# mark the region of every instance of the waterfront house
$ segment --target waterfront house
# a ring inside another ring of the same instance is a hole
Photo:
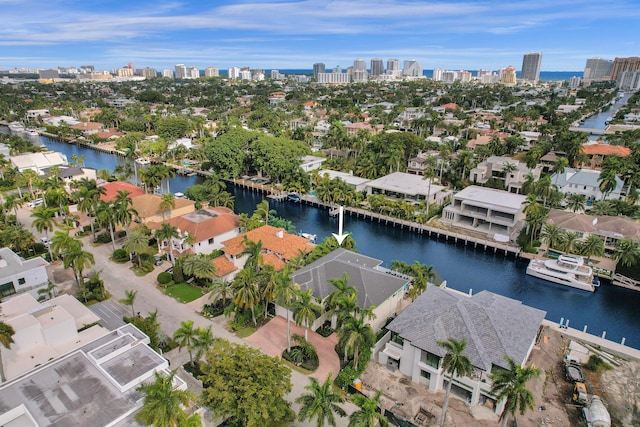
[[[438,205],[442,204],[451,196],[452,192],[445,187],[434,183],[434,179],[426,179],[418,175],[400,172],[393,173],[374,180],[370,181],[365,184],[367,194],[381,194],[389,198],[401,199],[409,202],[418,203],[425,201],[429,198],[429,205],[435,204]]]
[[[195,211],[195,203],[191,200],[183,198],[175,198],[174,201],[175,206],[167,208],[160,207],[163,199],[159,196],[151,194],[143,194],[132,198],[132,207],[137,213],[137,217],[136,222],[144,224],[152,222],[161,222],[168,219],[184,215]]]
[[[628,217],[622,216],[599,216],[589,215],[567,211],[551,209],[546,220],[547,224],[552,224],[556,225],[566,232],[575,232],[580,239],[585,239],[592,235],[596,235],[603,239],[606,253],[612,253],[615,249],[617,242],[622,239],[629,239],[640,243],[640,224]]]
[[[620,199],[622,194],[623,181],[616,176],[616,185],[614,189],[608,193],[603,194],[600,189],[600,171],[589,169],[583,169],[565,168],[563,172],[554,173],[551,177],[551,181],[557,188],[561,192],[566,195],[571,194],[581,194],[586,196],[588,206],[594,201],[606,199],[609,200]]]
[[[62,153],[51,151],[43,152],[29,153],[13,156],[10,159],[13,168],[17,168],[19,172],[23,172],[29,169],[34,171],[39,175],[46,175],[53,166],[63,166],[68,165],[67,157]]]
[[[223,242],[240,235],[240,217],[231,210],[224,207],[211,207],[167,219],[166,223],[176,228],[178,232],[178,237],[172,239],[172,245],[167,241],[159,243],[162,251],[169,252],[172,246],[176,257],[185,253],[208,254],[223,247]],[[148,222],[149,228],[156,230],[161,228],[163,222]],[[185,241],[187,236],[191,236],[194,242],[190,244]]]
[[[84,178],[91,180],[96,180],[97,174],[96,169],[92,168],[81,167],[73,166],[59,166],[60,169],[58,173],[57,178],[62,181],[67,191],[71,191],[71,186],[72,182],[80,180]]]
[[[103,130],[104,126],[102,123],[94,122],[79,122],[81,123],[74,124],[69,127],[72,129],[80,132],[86,137],[96,134]]]
[[[308,239],[294,234],[287,233],[284,229],[274,227],[269,225],[265,225],[222,242],[222,250],[226,256],[239,271],[243,268],[249,256],[250,255],[242,253],[246,247],[244,238],[254,243],[261,242],[262,246],[262,260],[263,264],[272,265],[276,271],[280,270],[290,261],[301,254],[310,252],[314,246]]]
[[[491,156],[472,169],[471,169],[469,177],[472,182],[476,184],[485,184],[491,179],[497,180],[504,184],[504,189],[509,192],[519,194],[528,174],[532,174],[537,182],[539,178],[543,167],[539,166],[533,169],[528,168],[525,163],[513,159],[508,157],[498,156]]]
[[[597,168],[601,167],[606,157],[612,156],[625,157],[630,155],[632,151],[628,148],[620,145],[613,145],[598,143],[593,144],[586,144],[582,146],[582,151],[589,159],[587,163],[592,168]]]
[[[106,182],[99,186],[105,189],[105,194],[100,194],[100,199],[104,201],[114,201],[119,191],[123,190],[129,192],[128,197],[131,198],[145,194],[144,190],[140,187],[130,183],[122,181],[114,181],[112,182]]]
[[[11,248],[0,248],[0,298],[4,298],[17,293],[29,293],[37,298],[38,294],[37,291],[47,286],[49,280],[46,268],[49,263],[41,257],[36,257],[25,260],[10,249]]]
[[[308,172],[315,169],[319,169],[326,160],[327,158],[308,155],[309,156],[305,156],[301,159],[302,161],[301,167],[303,171]]]
[[[522,203],[526,200],[525,196],[511,193],[506,191],[487,188],[472,185],[453,195],[452,203],[444,208],[442,220],[457,228],[484,234],[499,241],[515,240],[524,222],[525,216]]]
[[[496,402],[490,391],[492,383],[489,375],[499,369],[509,369],[505,356],[512,358],[517,364],[524,365],[529,358],[546,312],[525,305],[518,301],[485,290],[473,296],[441,287],[429,286],[427,290],[386,327],[389,331],[374,347],[374,359],[392,371],[398,370],[414,383],[422,385],[434,393],[445,389],[449,377],[441,365],[446,352],[437,342],[450,339],[467,340],[465,355],[473,366],[473,371],[469,376],[453,378],[451,393],[472,405],[481,405],[492,408],[498,413],[502,412],[503,402]]]
[[[366,190],[366,185],[370,180],[366,178],[362,178],[357,176],[354,176],[352,172],[349,173],[325,169],[318,172],[318,176],[323,177],[327,177],[332,180],[336,179],[340,179],[345,182],[348,186],[352,187],[357,192],[361,192]]]
[[[400,310],[400,305],[409,286],[410,278],[380,267],[383,261],[360,254],[339,248],[297,271],[291,274],[293,282],[299,285],[303,292],[311,288],[313,296],[322,302],[337,289],[329,281],[333,279],[341,279],[346,272],[348,279],[348,285],[357,288],[357,304],[362,310],[374,305],[375,318],[369,321],[370,325],[376,330],[382,327],[389,318],[395,316]],[[325,321],[331,320],[335,328],[335,319],[330,319],[326,312],[319,316],[310,328],[314,330],[322,325]],[[286,309],[278,306],[275,313],[286,318]]]

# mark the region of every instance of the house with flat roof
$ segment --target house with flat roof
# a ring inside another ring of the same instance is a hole
[[[230,209],[223,207],[209,207],[180,216],[169,218],[164,222],[178,229],[178,237],[172,239],[172,245],[168,241],[160,242],[160,249],[169,252],[172,246],[176,257],[188,252],[199,254],[208,254],[223,247],[223,242],[228,240],[240,234],[240,217]],[[148,228],[156,230],[161,228],[162,222],[148,222]],[[185,242],[188,235],[194,239],[192,244]]]
[[[435,184],[433,179],[426,179],[419,175],[400,172],[396,172],[366,183],[366,190],[367,194],[381,194],[389,198],[395,198],[417,203],[427,200],[429,197],[429,204],[442,204],[454,193],[445,187],[440,185]]]
[[[154,380],[154,372],[169,376],[168,361],[149,347],[149,338],[133,325],[128,324],[81,345],[80,347],[60,357],[43,361],[40,366],[0,386],[0,426],[61,426],[70,427],[101,426],[116,426],[120,427],[136,425],[135,414],[143,405],[143,395],[136,390],[139,385]],[[184,390],[188,387],[180,377],[174,377],[174,388]]]
[[[616,187],[610,192],[604,195],[600,189],[600,171],[591,169],[583,169],[565,168],[563,172],[554,173],[551,177],[551,181],[557,188],[561,192],[566,195],[571,194],[581,194],[587,197],[587,203],[605,199],[609,200],[620,199],[622,196],[623,181],[616,176]]]
[[[364,309],[374,305],[375,318],[370,321],[371,326],[376,330],[383,326],[387,319],[396,315],[400,310],[400,304],[409,286],[410,278],[380,267],[382,261],[365,255],[339,248],[295,272],[291,275],[293,282],[299,285],[303,292],[310,288],[314,297],[323,301],[337,289],[330,283],[330,279],[341,279],[345,273],[349,280],[349,285],[355,287],[357,291],[358,306]],[[322,325],[325,321],[330,320],[327,313],[322,313],[310,328],[314,330]],[[286,317],[286,309],[282,307],[276,307],[276,314]]]
[[[475,184],[486,184],[491,178],[504,183],[504,189],[509,192],[513,193],[520,194],[522,186],[526,181],[526,176],[531,173],[537,182],[539,178],[543,167],[537,166],[532,169],[528,168],[526,164],[508,157],[498,156],[491,156],[470,170],[469,178]]]
[[[370,180],[366,178],[355,176],[351,173],[342,172],[333,170],[324,169],[318,172],[319,177],[327,177],[332,180],[335,179],[340,179],[355,190],[356,192],[360,192],[365,191],[366,185]]]
[[[326,158],[309,155],[302,158],[302,162],[301,167],[303,171],[308,172],[312,170],[319,169],[326,160]]]
[[[0,298],[5,298],[11,295],[23,293],[29,293],[36,298],[38,297],[38,290],[47,286],[49,279],[47,274],[46,267],[49,263],[41,257],[37,257],[29,259],[22,258],[10,249],[11,248],[0,248]]]
[[[28,153],[10,157],[10,159],[12,166],[22,172],[29,169],[34,171],[39,175],[45,175],[53,166],[63,166],[68,165],[67,157],[62,153],[51,151],[44,152]]]
[[[497,370],[509,368],[504,356],[512,358],[517,364],[523,365],[527,362],[535,343],[546,312],[523,304],[519,301],[486,291],[473,295],[465,294],[445,287],[429,286],[424,293],[420,296],[386,327],[389,331],[375,346],[373,356],[378,362],[393,371],[398,370],[414,383],[419,384],[434,392],[444,390],[449,382],[442,365],[446,350],[437,344],[448,339],[466,340],[467,346],[464,354],[471,362],[474,371],[468,376],[454,378],[451,390],[452,395],[461,398],[471,405],[481,405],[492,408],[499,414],[503,410],[504,402],[496,402],[490,391],[492,384],[490,375]]]
[[[264,264],[272,265],[276,271],[280,270],[290,261],[301,253],[308,253],[316,246],[308,241],[308,239],[294,234],[287,233],[284,229],[274,227],[269,225],[265,225],[222,242],[223,247],[222,250],[226,256],[238,270],[242,269],[249,256],[241,253],[246,247],[244,239],[254,242],[261,242],[262,246],[262,260]]]
[[[484,234],[499,241],[505,241],[514,240],[522,227],[525,217],[523,203],[527,198],[522,195],[515,194],[505,191],[471,185],[460,191],[453,196],[452,203],[444,208],[442,220],[455,227]]]

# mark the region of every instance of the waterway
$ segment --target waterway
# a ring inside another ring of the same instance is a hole
[[[627,345],[640,349],[640,317],[637,310],[640,305],[640,293],[605,283],[594,293],[577,290],[530,277],[525,274],[526,260],[505,257],[504,254],[464,245],[441,241],[398,228],[353,217],[345,216],[344,229],[353,235],[359,252],[383,260],[383,266],[388,267],[393,260],[400,260],[409,263],[416,261],[433,266],[447,282],[449,287],[465,292],[487,290],[521,301],[525,304],[547,311],[547,319],[557,322],[564,318],[570,320],[570,326],[579,329],[588,326],[587,332],[600,336],[605,330],[607,339],[619,342],[624,336]],[[317,234],[319,241],[338,229],[338,219],[330,218],[326,210],[314,208],[300,203],[270,201],[271,207],[277,211],[279,216],[289,219],[299,231]],[[87,167],[112,169],[125,159],[79,146],[58,142],[45,137],[38,137],[49,149],[65,153],[70,160],[71,155],[84,156]],[[230,191],[234,194],[236,213],[251,213],[264,196],[260,194],[230,186]],[[198,182],[202,178],[178,176],[170,180],[171,192],[183,192],[190,186]]]
[[[623,106],[625,105],[632,94],[625,93],[622,97],[616,99],[613,105],[612,105],[607,109],[591,116],[583,121],[585,122],[579,127],[594,129],[605,129],[607,120],[615,116],[616,112]],[[602,136],[596,135],[590,135],[588,140],[595,140],[602,139]]]

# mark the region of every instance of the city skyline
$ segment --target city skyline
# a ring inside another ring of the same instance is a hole
[[[437,2],[403,0],[379,1],[336,1],[298,0],[274,2],[269,0],[223,1],[214,6],[192,2],[139,2],[135,3],[67,1],[63,4],[38,1],[0,0],[5,18],[0,33],[0,68],[51,68],[93,64],[99,69],[115,69],[133,61],[136,67],[172,68],[177,64],[225,69],[232,66],[248,66],[254,68],[311,69],[314,63],[325,63],[328,69],[339,65],[346,69],[358,57],[368,62],[373,58],[415,59],[425,69],[500,69],[510,65],[519,70],[523,55],[528,52],[544,52],[542,71],[578,71],[584,69],[587,59],[595,57],[607,58],[639,56],[640,48],[632,33],[634,24],[640,17],[640,11],[632,1],[620,0],[604,3],[590,0],[526,2],[519,1],[498,5],[484,1],[459,1]]]

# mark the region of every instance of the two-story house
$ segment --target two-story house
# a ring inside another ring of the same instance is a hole
[[[615,188],[606,194],[600,190],[600,171],[589,169],[582,169],[566,168],[563,172],[554,173],[551,177],[551,181],[557,188],[561,192],[566,195],[571,194],[581,194],[586,196],[588,206],[594,201],[606,199],[609,200],[620,199],[622,196],[623,181],[616,176],[615,179]]]
[[[520,194],[522,186],[525,183],[527,174],[532,174],[536,181],[540,178],[542,167],[537,165],[534,169],[528,168],[525,163],[513,159],[508,157],[498,156],[491,156],[482,162],[470,171],[469,179],[474,183],[481,184],[486,184],[490,179],[494,179],[504,183],[504,189],[512,193]]]
[[[446,206],[443,211],[443,221],[456,227],[484,234],[500,241],[513,240],[522,227],[525,217],[523,203],[527,197],[505,191],[471,185],[455,194],[450,205]]]
[[[24,259],[8,248],[0,248],[0,298],[4,298],[13,294],[29,292],[33,297],[38,298],[38,290],[46,286],[49,280],[46,267],[49,263],[41,257],[37,257],[26,260]]]
[[[492,383],[490,375],[498,370],[510,368],[504,356],[512,358],[517,364],[524,365],[529,358],[546,312],[525,305],[517,301],[485,290],[473,296],[441,287],[429,286],[424,293],[387,326],[388,332],[375,346],[377,361],[393,371],[398,370],[414,383],[422,384],[434,393],[446,388],[449,378],[442,365],[446,350],[437,343],[453,338],[459,341],[464,339],[467,343],[464,355],[469,359],[474,370],[469,376],[453,378],[451,393],[472,405],[482,405],[494,408],[497,413],[502,413],[503,402],[496,402],[490,391]]]

